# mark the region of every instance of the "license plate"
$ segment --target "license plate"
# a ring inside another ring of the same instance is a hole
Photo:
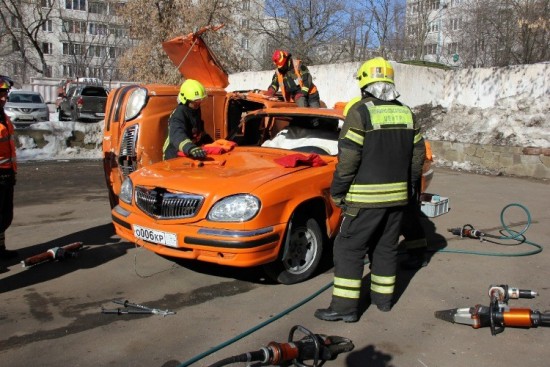
[[[18,118],[18,119],[28,121],[33,121],[34,119],[35,118],[31,115],[20,115]]]
[[[177,247],[177,235],[174,233],[167,232],[155,230],[135,225],[134,224],[133,229],[135,237],[146,241],[155,243],[160,244],[171,247]]]

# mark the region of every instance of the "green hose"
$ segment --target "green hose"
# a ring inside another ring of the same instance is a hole
[[[501,212],[500,218],[503,230],[510,235],[502,236],[485,235],[485,236],[501,240],[517,240],[521,243],[525,243],[536,248],[535,250],[524,252],[507,254],[503,253],[480,252],[476,251],[456,250],[441,249],[433,252],[443,252],[452,253],[471,254],[487,256],[525,256],[537,254],[543,250],[542,246],[526,240],[523,235],[531,225],[531,216],[527,208],[521,204],[513,203],[504,207]],[[178,367],[186,367],[223,348],[243,338],[264,327],[303,305],[319,295],[331,287],[334,282],[330,282],[306,298],[269,319],[226,341],[178,365]],[[509,228],[504,222],[504,214],[507,209],[514,206],[517,206],[524,210],[527,216],[527,224],[519,233]],[[365,264],[368,264],[368,260],[365,260]]]
[[[480,251],[462,250],[441,249],[432,252],[460,253],[461,254],[471,254],[485,256],[509,257],[530,256],[539,253],[544,249],[541,245],[527,240],[524,234],[527,231],[531,224],[531,216],[529,210],[523,205],[516,203],[512,203],[505,206],[500,213],[500,219],[503,230],[500,231],[506,233],[509,235],[498,236],[487,234],[483,236],[499,240],[515,240],[519,242],[518,245],[524,243],[536,248],[530,251],[511,253],[487,252]],[[525,227],[519,232],[512,230],[504,221],[504,213],[511,207],[519,207],[525,212],[527,219]]]

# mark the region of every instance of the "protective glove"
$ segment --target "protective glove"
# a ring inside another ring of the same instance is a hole
[[[189,151],[188,155],[193,158],[196,159],[202,159],[206,157],[207,156],[206,152],[200,147],[196,146],[192,148]]]
[[[267,89],[264,93],[267,97],[273,97],[275,94],[275,90],[271,87]]]

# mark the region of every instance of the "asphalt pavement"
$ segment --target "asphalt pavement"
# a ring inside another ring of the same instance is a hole
[[[508,328],[493,337],[489,328],[474,329],[470,326],[448,323],[434,317],[434,311],[489,304],[489,285],[505,285],[539,291],[537,298],[509,300],[509,307],[550,312],[550,253],[546,246],[550,237],[550,184],[546,181],[498,176],[484,176],[437,168],[429,191],[449,199],[449,213],[423,221],[429,235],[430,263],[420,271],[399,271],[396,303],[391,312],[383,313],[367,303],[358,323],[324,322],[313,317],[314,309],[328,307],[331,296],[332,269],[329,263],[313,279],[289,287],[267,281],[260,269],[235,269],[190,262],[174,261],[155,255],[122,240],[113,234],[107,194],[100,161],[20,163],[15,202],[15,218],[7,233],[8,247],[20,251],[20,259],[0,263],[6,270],[0,274],[0,365],[5,366],[207,366],[226,357],[260,349],[272,341],[287,342],[290,330],[297,324],[314,333],[349,338],[355,346],[354,350],[325,363],[326,367],[455,366],[547,366],[549,355],[550,328]],[[23,258],[75,242],[84,244],[77,257],[23,268],[20,262]],[[518,232],[527,226],[524,243],[494,239],[482,241],[452,235],[447,229],[467,225],[496,236],[504,236],[503,224]],[[125,308],[116,302],[124,300],[174,314],[103,314],[102,309]],[[304,335],[298,329],[295,339]]]

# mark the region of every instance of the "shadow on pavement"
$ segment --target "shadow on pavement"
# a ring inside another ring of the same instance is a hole
[[[4,278],[0,284],[0,293],[2,293],[44,282],[67,274],[80,269],[84,269],[93,268],[126,254],[127,250],[134,247],[132,244],[125,242],[115,243],[121,240],[113,238],[114,232],[112,224],[108,223],[100,226],[89,228],[85,230],[73,233],[47,242],[24,248],[18,250],[19,257],[12,260],[3,262],[3,265],[10,266],[15,265],[28,257],[36,255],[46,251],[52,248],[64,246],[76,242],[82,242],[84,246],[77,254],[77,258],[70,258],[60,261],[53,261],[36,265],[28,268],[24,271],[18,273]]]
[[[392,367],[391,361],[393,357],[389,354],[384,353],[376,350],[375,346],[369,345],[364,348],[360,350],[350,352],[346,357],[346,366],[351,367]]]

